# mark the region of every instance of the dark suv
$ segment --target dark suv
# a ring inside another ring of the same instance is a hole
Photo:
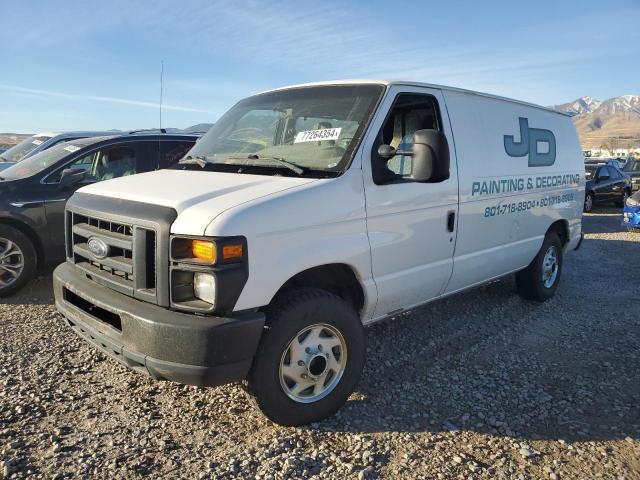
[[[77,189],[87,184],[133,174],[171,167],[191,149],[198,137],[193,135],[149,134],[130,134],[117,136],[88,138],[62,143],[14,165],[0,173],[0,296],[10,295],[21,288],[35,273],[38,267],[64,260],[64,211],[66,202]]]

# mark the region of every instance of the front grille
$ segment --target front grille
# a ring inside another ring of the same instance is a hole
[[[67,258],[84,271],[89,278],[131,296],[135,296],[136,291],[155,298],[156,278],[156,231],[131,224],[116,222],[97,217],[85,215],[67,210],[67,252]],[[96,255],[90,248],[91,240],[107,247],[105,254]]]
[[[108,197],[77,192],[67,201],[65,223],[66,251],[67,261],[85,273],[88,280],[140,300],[165,307],[170,307],[169,270],[169,250],[171,226],[177,217],[177,212],[169,207],[132,201],[114,197]],[[94,236],[97,242],[90,242]]]

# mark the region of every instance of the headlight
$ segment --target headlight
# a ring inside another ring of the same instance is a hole
[[[194,274],[193,283],[194,295],[195,297],[212,305],[215,305],[216,299],[216,280],[214,275],[209,273],[203,273],[199,272]]]
[[[169,266],[170,276],[170,306],[175,309],[200,313],[225,315],[232,311],[248,278],[248,262],[247,241],[245,237],[238,236],[230,237],[196,237],[177,235],[171,237]]]
[[[173,237],[171,247],[171,255],[173,260],[185,263],[190,263],[203,265],[213,265],[221,263],[237,262],[243,260],[245,253],[245,240],[237,237],[221,239],[208,239],[181,237]]]

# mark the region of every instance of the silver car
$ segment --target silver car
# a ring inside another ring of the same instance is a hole
[[[0,171],[5,169],[12,165],[51,147],[59,143],[83,138],[114,135],[120,133],[117,131],[73,131],[69,132],[45,132],[34,135],[26,139],[0,154]]]

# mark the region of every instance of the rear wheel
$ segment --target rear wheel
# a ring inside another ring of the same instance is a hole
[[[592,192],[588,192],[585,196],[584,205],[584,212],[591,212],[593,208],[594,204],[594,196]]]
[[[559,237],[556,232],[551,231],[547,233],[546,237],[540,250],[529,266],[516,274],[516,283],[519,294],[525,299],[543,302],[552,297],[556,290],[561,276],[563,256],[562,248],[562,244]]]
[[[271,420],[282,425],[300,425],[324,419],[334,414],[346,401],[358,382],[365,361],[365,338],[362,324],[355,310],[341,298],[323,290],[306,288],[292,291],[283,295],[267,312],[267,325],[246,382],[247,392],[261,411]]]
[[[36,254],[34,246],[27,236],[20,231],[10,226],[2,225],[0,228],[0,297],[4,297],[12,294],[20,289],[34,276],[36,269]]]

